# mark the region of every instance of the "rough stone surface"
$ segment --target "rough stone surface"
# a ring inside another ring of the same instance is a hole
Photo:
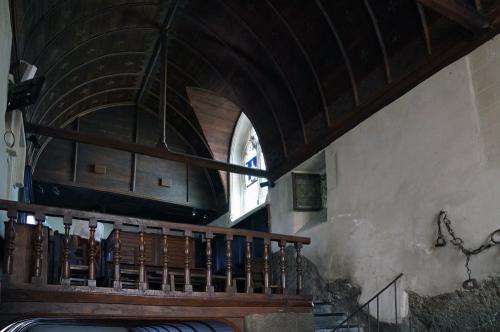
[[[312,332],[314,329],[314,322],[312,313],[307,314],[305,313],[276,313],[274,314],[261,314],[249,315],[245,317],[244,326],[246,332],[278,332],[282,331],[291,332]]]
[[[306,294],[312,295],[315,301],[329,301],[331,297],[326,281],[321,277],[317,268],[311,261],[304,257],[302,258],[303,276],[303,292]],[[296,255],[296,251],[294,247],[288,246],[285,250],[286,274],[287,294],[295,294],[297,286]],[[279,251],[273,254],[271,258],[273,284],[279,285],[280,279],[280,254]]]
[[[500,276],[483,281],[478,289],[470,291],[462,290],[430,297],[423,297],[413,292],[409,292],[410,321],[413,331],[500,331]]]
[[[361,293],[361,289],[346,279],[338,279],[331,282],[325,281],[321,276],[315,264],[305,257],[302,257],[303,277],[303,290],[304,294],[309,294],[313,296],[313,302],[331,302],[338,307],[347,311],[357,307],[358,299]],[[296,259],[296,252],[294,247],[288,246],[285,250],[286,274],[287,294],[295,294],[297,282]],[[271,257],[273,284],[278,285],[280,280],[280,256],[279,252],[275,252]]]

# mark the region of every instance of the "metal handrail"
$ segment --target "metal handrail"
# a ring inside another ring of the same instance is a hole
[[[388,284],[376,294],[361,306],[345,319],[334,328],[330,332],[334,332],[341,328],[345,327],[345,324],[349,322],[349,321],[366,307],[369,306],[372,301],[377,300],[377,327],[379,324],[379,296],[390,287],[394,285],[395,294],[394,292],[395,301],[395,322],[397,326],[397,293],[396,282],[404,275],[401,273],[397,276]]]

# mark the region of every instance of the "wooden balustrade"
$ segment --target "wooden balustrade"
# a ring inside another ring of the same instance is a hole
[[[192,235],[192,233],[189,229],[184,231],[185,243],[185,252],[184,250],[185,258],[184,285],[184,291],[187,292],[192,292],[193,290],[191,283],[190,270],[190,239]]]
[[[114,225],[114,231],[115,229],[114,237],[113,260],[113,287],[119,290],[122,286],[121,281],[121,270],[120,266],[121,252],[121,240],[120,236],[122,227],[121,223],[115,222]]]
[[[63,217],[64,230],[63,249],[63,255],[62,274],[61,283],[64,285],[70,285],[70,229],[72,225],[72,216],[66,213]]]
[[[32,283],[37,283],[39,284],[43,282],[43,279],[41,274],[42,268],[42,264],[43,256],[42,258],[43,235],[43,224],[45,221],[45,214],[41,211],[35,211],[35,219],[37,223],[35,231],[34,242],[34,251],[35,255],[34,260],[34,266],[33,271],[34,271],[32,279]]]
[[[269,260],[270,242],[269,238],[265,238],[264,241],[264,290],[265,294],[271,294],[270,281],[270,267]]]
[[[15,246],[15,236],[16,238],[15,229],[15,225],[17,217],[17,211],[9,208],[7,215],[9,220],[6,234],[7,234],[7,251],[6,266],[5,270],[8,275],[12,274],[14,260],[13,257]]]
[[[253,238],[249,237],[246,237],[245,246],[245,273],[246,271],[245,280],[245,289],[246,293],[253,293],[252,280],[252,261],[251,263],[252,258],[251,245],[252,247]]]
[[[296,261],[297,285],[296,292],[299,296],[302,292],[303,284],[303,275],[302,260],[301,251],[302,247],[302,243],[298,242],[296,244],[295,242],[296,254]]]
[[[94,216],[89,219],[89,238],[88,261],[88,279],[87,284],[91,287],[96,287],[96,267],[95,263],[96,257],[96,247],[95,232],[97,225],[97,220]]]
[[[170,286],[168,283],[168,236],[169,230],[166,226],[162,228],[163,238],[163,261],[162,282],[162,290],[165,291],[171,291]]]
[[[205,235],[206,243],[206,286],[205,291],[209,293],[213,293],[214,292],[214,288],[212,284],[212,245],[213,233],[209,232],[208,231]]]
[[[193,293],[193,280],[198,291],[213,294],[222,291],[227,294],[237,294],[241,292],[248,294],[261,293],[272,295],[272,290],[277,288],[281,294],[287,295],[287,273],[286,246],[292,243],[296,251],[295,266],[297,277],[296,294],[301,295],[303,291],[302,260],[301,250],[304,244],[311,243],[307,238],[252,231],[157,221],[50,207],[0,200],[0,210],[8,210],[7,232],[6,269],[8,276],[18,267],[13,263],[16,244],[15,227],[18,211],[35,215],[37,225],[32,228],[33,247],[32,283],[39,283],[43,281],[42,262],[48,258],[43,256],[45,216],[62,216],[64,228],[60,281],[62,285],[71,285],[71,267],[70,263],[71,229],[73,219],[87,220],[89,232],[87,255],[88,272],[87,287],[101,288],[96,279],[98,245],[95,238],[98,222],[113,224],[114,229],[112,247],[112,259],[110,266],[112,281],[111,289],[121,290],[123,286],[123,273],[134,273],[130,267],[122,268],[124,250],[135,250],[138,260],[136,273],[137,279],[136,287],[140,292],[149,291],[150,284],[149,279],[151,273],[158,275],[157,287],[167,294],[175,291],[175,276],[183,277],[183,292]],[[223,236],[225,255],[225,276],[213,275],[213,247],[216,236]],[[182,241],[183,253],[183,268],[178,272],[170,266],[173,254],[170,248],[171,232],[177,233],[181,232],[182,237],[173,236],[172,241]],[[236,237],[244,239],[244,254],[243,277],[236,275],[233,266],[233,243]],[[160,264],[157,269],[148,265],[147,246],[151,247],[149,233],[154,231],[160,242]],[[206,264],[204,269],[194,268],[193,253],[195,235],[204,239]],[[256,281],[253,270],[255,239],[263,239],[262,276]],[[271,243],[278,243],[279,266],[278,285],[271,285]],[[136,245],[133,249],[122,244],[122,234],[133,234]],[[214,290],[214,281],[224,281],[224,289]],[[125,226],[134,226],[138,233],[122,232]],[[203,280],[200,290],[199,278]],[[238,280],[245,283],[238,284]]]
[[[139,289],[144,290],[148,289],[147,288],[146,276],[145,265],[145,241],[144,236],[145,230],[143,226],[140,226],[139,229],[140,229],[139,234]]]

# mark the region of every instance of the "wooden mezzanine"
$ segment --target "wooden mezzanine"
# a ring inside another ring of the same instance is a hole
[[[218,319],[228,322],[238,330],[242,329],[244,317],[250,314],[284,312],[311,312],[311,298],[303,293],[301,248],[311,241],[307,238],[244,230],[175,223],[72,210],[0,200],[0,210],[7,211],[8,220],[5,224],[5,277],[2,283],[0,310],[0,327],[19,319],[50,317],[100,320],[121,319],[149,321],[193,319]],[[86,272],[83,285],[72,283],[73,263],[69,254],[73,251],[70,231],[74,220],[87,224],[89,237],[85,250],[86,264],[79,267]],[[43,224],[47,216],[62,218],[64,225],[61,244],[62,253],[58,278],[48,281],[48,239],[50,232]],[[110,235],[112,257],[110,261],[111,279],[110,284],[97,279],[98,247],[95,236],[98,223],[110,224],[114,228]],[[225,268],[224,275],[214,275],[212,258],[214,250],[213,245],[216,238],[224,240]],[[233,267],[232,241],[238,238],[244,239],[244,270],[241,276],[236,276]],[[193,264],[194,254],[194,234],[202,239],[203,245],[204,268],[195,268]],[[279,275],[273,279],[278,281],[273,285],[271,266],[272,243],[277,243],[279,250]],[[257,277],[255,266],[256,262],[252,254],[257,238],[263,246],[261,278]],[[285,251],[286,245],[293,245],[296,251],[295,266],[286,266]],[[154,237],[161,248],[159,255],[160,266],[151,262],[151,247]],[[19,212],[34,215],[37,225],[28,225],[18,223]],[[286,285],[286,274],[293,269],[297,276],[297,285]],[[126,262],[127,251],[136,253],[136,263]],[[137,278],[133,283],[123,277],[127,274],[136,274]],[[124,231],[133,227],[136,232]],[[132,235],[137,241],[130,241]]]

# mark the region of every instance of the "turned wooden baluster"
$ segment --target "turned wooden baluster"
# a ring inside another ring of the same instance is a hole
[[[32,277],[32,283],[42,283],[43,279],[41,275],[42,273],[42,262],[43,240],[43,224],[45,220],[45,215],[40,212],[35,213],[35,218],[37,222],[37,226],[35,230],[34,247],[35,256],[34,263],[34,273]]]
[[[139,237],[139,289],[144,290],[148,289],[147,288],[146,276],[145,267],[145,249],[144,226],[140,226]]]
[[[233,235],[226,235],[226,287],[225,291],[228,292],[235,292],[235,285],[233,285],[232,274],[232,245]]]
[[[184,250],[185,258],[184,262],[185,267],[184,276],[185,277],[184,284],[184,291],[187,292],[192,292],[193,288],[191,284],[190,269],[190,239],[192,235],[192,231],[188,230],[184,230],[185,244],[185,252]]]
[[[279,243],[280,251],[280,274],[281,278],[280,279],[280,283],[282,294],[285,294],[286,288],[286,260],[285,253],[286,241],[282,239]]]
[[[96,251],[96,247],[95,232],[97,225],[97,218],[90,218],[89,223],[89,237],[88,260],[88,276],[87,285],[90,287],[96,287],[96,267],[95,263]]]
[[[71,244],[70,237],[70,230],[72,223],[72,216],[66,213],[63,217],[64,230],[63,247],[63,261],[62,272],[61,285],[70,285],[70,242]]]
[[[250,294],[253,293],[252,272],[252,262],[251,264],[252,257],[252,251],[251,253],[253,239],[251,236],[247,236],[246,239],[245,255],[246,261],[245,259],[246,280],[245,286],[246,290],[246,293]]]
[[[165,291],[171,291],[168,278],[168,238],[169,228],[164,227],[162,230],[163,234],[163,263],[162,284],[162,290]]]
[[[122,286],[121,279],[121,269],[120,265],[121,255],[121,237],[120,239],[121,234],[122,224],[118,222],[114,222],[114,243],[113,258],[114,272],[114,276],[113,287],[119,290]]]
[[[298,242],[296,244],[295,242],[296,254],[296,261],[297,281],[297,287],[296,292],[299,296],[302,292],[303,284],[303,277],[302,272],[303,274],[302,261],[301,251],[302,247],[302,243]]]
[[[266,238],[265,240],[264,238],[264,293],[267,294],[271,294],[272,292],[271,288],[270,287],[270,269],[269,260],[270,244],[270,240]]]
[[[7,223],[8,224],[7,233],[8,239],[7,252],[6,267],[6,271],[8,275],[12,274],[13,270],[13,264],[14,260],[13,258],[15,247],[15,224],[17,217],[17,210],[8,210],[7,215],[9,219]]]
[[[213,233],[209,232],[205,234],[206,242],[206,292],[211,293],[215,292],[214,291],[214,287],[212,284],[212,252],[213,254],[212,247],[212,240],[214,236]]]

